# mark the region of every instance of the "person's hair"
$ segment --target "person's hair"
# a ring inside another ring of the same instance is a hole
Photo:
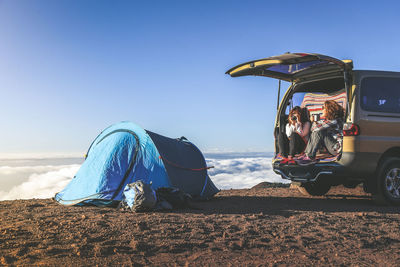
[[[301,122],[303,123],[305,122],[310,121],[310,115],[309,111],[307,107],[305,107],[301,109]]]
[[[344,115],[344,111],[343,107],[336,102],[332,100],[328,100],[324,102],[325,115],[326,119],[330,120],[337,119],[343,119]]]
[[[308,110],[306,108],[302,108],[298,106],[296,106],[291,110],[290,110],[289,114],[289,118],[296,114],[299,118],[301,123],[303,123],[307,121],[309,121],[308,116]],[[289,120],[289,124],[293,124],[291,122],[293,121]]]

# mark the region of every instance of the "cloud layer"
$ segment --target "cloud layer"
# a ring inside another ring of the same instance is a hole
[[[18,166],[6,166],[0,167],[0,200],[26,199],[37,198],[50,198],[63,189],[78,171],[80,164],[70,164],[68,165]],[[218,188],[223,189],[235,189],[250,188],[255,185],[262,182],[287,182],[274,173],[272,169],[270,155],[250,154],[243,155],[241,154],[214,154],[207,154],[207,165],[216,167],[209,170],[209,175]]]
[[[252,158],[249,157],[245,158],[214,159],[207,159],[207,165],[216,167],[209,171],[209,175],[218,188],[223,189],[235,189],[250,188],[262,182],[281,183],[287,182],[273,172],[271,164],[271,157],[254,157]]]
[[[48,198],[53,197],[55,193],[63,189],[73,177],[78,170],[81,165],[75,164],[74,165],[64,166],[36,166],[35,171],[41,170],[42,171],[47,168],[46,172],[40,174],[36,173],[31,174],[26,181],[13,187],[8,191],[0,191],[0,200],[26,199],[37,198]],[[17,172],[17,168],[21,171],[21,167],[15,167],[13,171]]]

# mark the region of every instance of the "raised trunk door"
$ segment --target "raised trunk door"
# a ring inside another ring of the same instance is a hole
[[[233,77],[248,76],[246,75],[262,76],[274,78],[291,82],[295,82],[300,79],[304,78],[311,75],[316,75],[331,71],[344,70],[346,65],[345,62],[335,58],[319,54],[303,53],[287,53],[282,55],[252,61],[244,63],[229,69],[226,73]]]

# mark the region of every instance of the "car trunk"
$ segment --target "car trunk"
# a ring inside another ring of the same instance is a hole
[[[340,76],[329,76],[322,79],[297,83],[295,83],[289,90],[282,101],[278,111],[275,129],[275,136],[282,130],[283,132],[288,121],[288,116],[289,112],[293,107],[298,106],[308,109],[310,117],[315,116],[322,118],[322,106],[326,100],[333,100],[343,107],[345,111],[347,107],[347,93],[345,87],[344,78]],[[340,154],[335,156],[330,155],[326,150],[320,149],[317,154],[317,158],[322,162],[327,162],[334,161],[340,158]],[[276,153],[275,159],[279,160],[281,157]],[[275,137],[275,139],[275,144],[277,149],[277,141]]]
[[[322,113],[322,106],[325,100],[334,100],[340,104],[345,110],[345,118],[348,117],[349,104],[347,99],[351,99],[349,89],[351,79],[350,74],[353,66],[351,60],[339,60],[331,57],[318,54],[302,53],[288,53],[281,55],[243,63],[230,69],[225,73],[233,77],[238,77],[251,75],[274,78],[292,83],[279,105],[276,120],[274,133],[276,150],[277,152],[277,136],[279,132],[283,132],[288,118],[289,111],[295,106],[307,107],[310,111],[310,115]],[[283,178],[300,181],[311,181],[317,179],[318,175],[332,174],[331,168],[335,165],[339,165],[336,161],[340,159],[341,154],[333,156],[322,149],[316,156],[321,160],[311,167],[305,167],[297,165],[288,165],[280,166],[281,159],[277,153],[273,161],[273,165],[274,171],[282,175]],[[278,91],[278,104],[280,97],[280,85]]]

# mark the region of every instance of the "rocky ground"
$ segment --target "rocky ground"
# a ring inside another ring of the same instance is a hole
[[[191,208],[164,212],[136,213],[109,208],[85,207],[64,207],[50,199],[34,200],[0,201],[0,265],[101,266],[140,266],[144,265],[169,266],[309,266],[343,265],[348,266],[400,266],[400,209],[396,207],[386,207],[373,204],[369,195],[365,194],[361,188],[351,189],[340,187],[333,188],[325,197],[307,197],[300,194],[296,188],[276,187],[264,183],[247,190],[223,190],[213,200],[193,204]]]

